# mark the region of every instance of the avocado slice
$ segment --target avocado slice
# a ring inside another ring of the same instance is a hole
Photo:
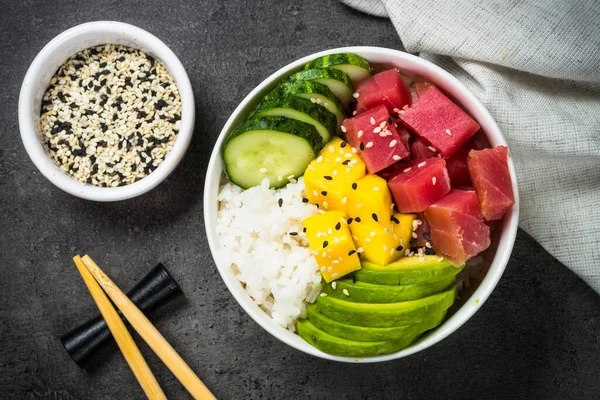
[[[296,325],[299,336],[316,348],[329,354],[341,356],[356,357],[366,357],[392,353],[400,350],[408,346],[417,339],[419,335],[407,336],[399,340],[387,341],[362,342],[349,340],[333,336],[317,328],[307,319],[297,320]]]
[[[433,255],[427,255],[422,257],[404,257],[385,266],[382,266],[365,261],[361,262],[361,270],[354,272],[355,281],[385,285],[403,285],[428,283],[434,281],[439,281],[449,277],[457,275],[465,266],[454,267],[450,262],[443,258]]]
[[[307,308],[307,315],[310,322],[317,328],[333,336],[349,340],[362,342],[373,341],[392,341],[414,336],[424,332],[437,326],[444,320],[447,310],[439,311],[433,314],[431,318],[421,323],[410,325],[406,325],[395,327],[367,327],[343,324],[337,321],[333,320],[318,312],[315,305],[309,305]]]
[[[324,315],[343,324],[371,327],[391,327],[422,323],[432,318],[436,312],[448,309],[454,303],[456,287],[453,285],[447,289],[437,294],[417,300],[384,304],[350,302],[328,296],[318,298],[317,305],[317,310]]]
[[[455,276],[447,276],[440,280],[422,284],[398,285],[383,285],[368,283],[357,281],[355,282],[351,279],[345,279],[337,280],[333,288],[331,284],[322,282],[323,292],[330,296],[341,299],[346,301],[362,303],[393,303],[414,300],[430,296],[434,294],[442,291],[450,286],[455,284]]]

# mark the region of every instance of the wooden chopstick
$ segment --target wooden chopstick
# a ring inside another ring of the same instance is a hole
[[[146,342],[195,399],[215,399],[214,396],[173,348],[145,316],[135,305],[110,279],[95,263],[87,254],[81,259],[87,268],[108,295],[115,305],[119,308],[130,324]]]
[[[82,261],[81,257],[78,255],[72,258],[88,289],[110,330],[126,360],[145,393],[149,399],[167,399],[165,395],[138,348],[133,340],[124,323],[97,282]]]

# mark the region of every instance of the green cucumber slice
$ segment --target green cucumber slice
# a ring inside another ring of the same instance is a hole
[[[350,104],[353,99],[353,87],[352,82],[348,75],[340,70],[329,68],[324,68],[320,69],[312,69],[301,71],[290,76],[287,80],[287,82],[305,81],[314,81],[326,85],[331,91],[341,102],[345,110],[348,110]]]
[[[323,283],[323,292],[330,296],[352,302],[365,303],[391,303],[414,300],[430,296],[447,288],[451,285],[455,285],[455,276],[449,276],[440,280],[421,284],[397,285],[382,285],[362,282],[358,281],[354,282],[350,279],[343,279],[335,281],[335,289],[329,284]]]
[[[345,339],[363,342],[374,341],[386,341],[397,340],[408,337],[412,337],[434,328],[444,321],[447,310],[437,312],[429,319],[419,324],[394,327],[368,327],[344,324],[337,321],[333,320],[318,312],[315,305],[312,304],[307,306],[307,316],[310,322],[317,328],[333,336]]]
[[[269,178],[271,187],[276,188],[282,187],[288,183],[291,176],[297,178],[303,175],[308,165],[323,146],[323,140],[313,125],[285,117],[263,117],[250,119],[242,123],[228,138],[223,153],[225,168],[230,181],[245,189],[260,185],[264,178]]]
[[[295,82],[283,81],[274,89],[265,96],[263,100],[270,100],[281,97],[295,96],[307,99],[325,108],[336,116],[337,120],[337,132],[341,132],[340,127],[346,117],[342,104],[339,99],[335,96],[327,86],[317,82],[311,81],[293,81]]]
[[[454,285],[444,291],[434,295],[420,299],[404,302],[383,304],[367,303],[354,303],[328,296],[318,298],[317,309],[320,313],[343,324],[372,327],[392,327],[422,323],[432,318],[436,313],[447,309],[454,303],[456,288]]]
[[[408,346],[417,339],[418,335],[411,337],[405,337],[401,339],[393,341],[382,341],[362,342],[349,340],[333,336],[317,328],[307,319],[296,321],[296,325],[299,336],[316,348],[326,353],[334,355],[352,357],[366,357],[387,354],[396,352]]]
[[[317,68],[327,68],[327,67],[340,70],[347,74],[355,85],[362,80],[371,75],[371,68],[367,60],[355,54],[349,53],[341,53],[337,54],[333,54],[320,57],[306,64],[304,68],[305,70]]]
[[[324,144],[328,142],[331,137],[336,131],[336,116],[326,109],[309,100],[293,96],[289,96],[268,100],[264,100],[254,109],[252,117],[275,116],[280,116],[304,122],[313,125],[322,137]]]
[[[384,285],[399,285],[422,284],[440,280],[457,275],[465,266],[456,267],[442,257],[431,255],[420,257],[404,257],[387,265],[383,266],[364,261],[361,264],[361,269],[353,273],[355,280],[363,282]]]

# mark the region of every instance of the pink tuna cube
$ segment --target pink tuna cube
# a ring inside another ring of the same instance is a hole
[[[404,145],[385,106],[381,106],[363,113],[353,118],[347,119],[342,123],[342,131],[346,133],[347,141],[357,150],[365,164],[368,172],[372,174],[382,170],[408,156],[409,154],[407,149]]]
[[[430,226],[431,243],[436,253],[440,254],[456,265],[462,265],[469,259],[489,247],[490,243],[490,228],[483,220],[477,195],[474,191],[466,191],[454,189],[451,192],[425,210],[424,214]]]
[[[401,114],[401,119],[409,128],[426,142],[436,148],[446,160],[471,137],[479,130],[479,125],[465,112],[447,97],[435,86],[431,86],[411,107]]]
[[[410,90],[404,82],[396,69],[391,69],[379,73],[365,79],[358,83],[356,90],[358,96],[356,99],[356,110],[358,114],[381,105],[385,105],[390,113],[395,113],[394,109],[402,109],[403,107],[411,104],[411,95]]]
[[[389,180],[388,184],[396,205],[402,213],[422,212],[428,207],[440,199],[451,190],[450,182],[446,168],[446,161],[441,158],[435,157],[421,161],[412,161],[403,169]]]
[[[411,160],[424,160],[435,156],[438,154],[434,151],[435,149],[433,147],[429,146],[423,141],[418,139],[414,141],[410,148],[410,156]]]
[[[499,146],[493,149],[475,150],[471,150],[468,154],[467,162],[469,173],[478,196],[483,218],[488,221],[501,219],[514,203],[514,196],[511,179],[507,162],[508,150],[507,146]]]

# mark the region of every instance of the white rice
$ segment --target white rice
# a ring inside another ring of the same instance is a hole
[[[263,180],[260,186],[244,190],[237,186],[228,182],[221,187],[218,196],[219,206],[217,228],[219,239],[219,256],[221,261],[230,265],[236,277],[243,285],[255,303],[268,313],[276,323],[290,330],[295,331],[295,320],[306,315],[306,302],[313,303],[321,290],[321,277],[316,260],[312,257],[305,234],[303,232],[302,220],[318,213],[317,207],[309,203],[303,203],[304,185],[303,179],[299,178],[297,183],[290,183],[278,190],[270,189],[268,179]],[[298,232],[296,236],[289,235],[290,232]],[[281,208],[278,203],[280,198],[283,202]]]

